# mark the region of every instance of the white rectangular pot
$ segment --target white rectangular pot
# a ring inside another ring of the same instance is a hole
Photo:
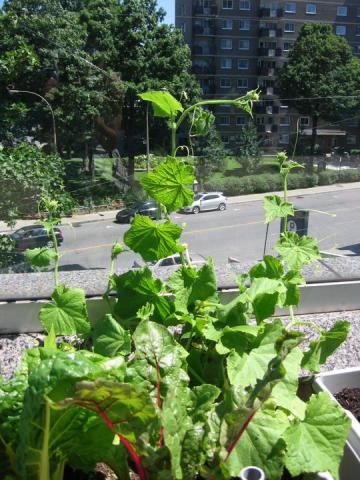
[[[360,424],[351,412],[344,410],[352,421],[352,425],[346,445],[343,458],[340,469],[340,480],[360,480]],[[319,374],[315,378],[313,386],[316,392],[323,391],[327,392],[336,400],[333,395],[339,392],[346,387],[351,388],[355,387],[360,388],[360,367],[356,367],[340,370],[336,370],[329,372]]]

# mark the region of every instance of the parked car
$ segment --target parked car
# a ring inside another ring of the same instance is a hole
[[[120,223],[129,223],[134,218],[135,214],[138,214],[150,217],[150,218],[155,220],[157,218],[158,208],[158,204],[153,201],[148,201],[139,203],[132,207],[128,207],[119,211],[116,216],[116,221]]]
[[[227,198],[220,192],[209,192],[207,193],[198,193],[195,195],[193,203],[183,209],[183,212],[197,214],[201,212],[201,211],[218,210],[222,211],[226,210],[227,204]]]
[[[10,234],[10,236],[15,242],[17,251],[24,251],[29,248],[33,248],[42,247],[46,246],[52,248],[54,245],[51,235],[45,230],[43,226],[39,225],[30,226],[24,227]],[[60,246],[63,242],[63,235],[61,231],[57,226],[54,229],[58,244]]]
[[[174,254],[176,255],[169,256],[163,259],[157,261],[151,262],[148,265],[152,268],[175,266],[181,265],[181,258],[179,254]],[[206,258],[199,254],[190,254],[190,260],[194,266],[203,266],[206,262]],[[141,264],[136,260],[131,268],[141,268],[145,266],[145,264]]]

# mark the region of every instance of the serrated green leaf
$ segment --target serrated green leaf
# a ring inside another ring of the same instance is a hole
[[[216,347],[218,353],[223,354],[229,353],[232,349],[233,350],[240,355],[243,354],[248,347],[249,343],[254,342],[259,332],[260,328],[261,327],[249,325],[240,325],[233,327],[224,327],[223,332],[220,341]]]
[[[46,331],[50,332],[53,327],[55,335],[71,335],[87,333],[90,329],[90,324],[88,318],[86,305],[85,294],[82,289],[73,288],[69,288],[64,285],[59,285],[55,290],[52,296],[52,302],[42,306],[39,314],[39,318]]]
[[[269,362],[278,354],[275,347],[277,341],[282,337],[284,328],[281,321],[277,320],[270,324],[266,324],[262,329],[258,336],[257,340],[249,347],[249,351],[240,355],[234,351],[230,353],[227,359],[227,373],[231,384],[243,388],[256,385],[258,379],[262,379],[268,367]]]
[[[250,279],[258,278],[281,279],[284,273],[284,269],[282,263],[276,258],[272,256],[266,255],[268,256],[264,256],[263,260],[259,263],[252,267],[249,273]]]
[[[40,248],[30,249],[26,250],[26,258],[33,266],[40,267],[45,267],[49,266],[51,262],[56,256],[55,250],[45,247]]]
[[[282,475],[285,446],[281,439],[289,424],[286,414],[278,410],[268,407],[257,412],[232,452],[226,463],[233,477],[238,477],[240,471],[244,468],[253,465],[263,469],[268,480],[280,480]]]
[[[194,171],[193,167],[184,164],[180,161],[172,157],[167,157],[166,161],[162,163],[152,172],[144,176],[141,180],[141,184],[151,197],[159,203],[165,205],[169,212],[174,212],[192,203],[194,195],[192,188],[194,180]]]
[[[217,310],[217,314],[219,321],[225,324],[230,327],[234,327],[239,325],[243,325],[247,324],[249,307],[248,303],[248,299],[242,295],[240,295],[227,304],[220,306]]]
[[[284,435],[284,439],[287,445],[287,455],[285,464],[291,475],[296,476],[302,473],[310,473],[327,471],[331,473],[336,480],[339,480],[339,466],[343,453],[344,446],[351,426],[351,421],[342,408],[334,401],[330,397],[327,393],[323,392],[312,396],[307,406],[304,420],[295,419]]]
[[[193,136],[197,135],[198,136],[206,135],[215,121],[215,117],[213,113],[209,110],[205,110],[201,108],[195,109],[194,115],[191,122],[191,135]]]
[[[310,237],[306,236],[299,237],[295,232],[287,232],[286,234],[282,234],[281,238],[273,248],[279,253],[286,263],[289,269],[299,270],[305,265],[311,263],[320,258],[321,258],[318,246],[316,240]]]
[[[115,312],[123,319],[135,318],[139,310],[148,303],[154,305],[154,319],[163,321],[174,312],[174,308],[173,304],[169,298],[163,295],[166,291],[165,285],[158,279],[154,279],[150,270],[146,268],[144,269],[132,270],[122,275],[113,277],[114,285],[118,298],[115,307]]]
[[[255,316],[258,323],[262,322],[263,320],[272,316],[275,312],[275,308],[278,303],[280,295],[286,292],[285,286],[281,280],[265,278],[254,278],[249,289],[246,292],[248,297],[252,304]]]
[[[157,117],[170,118],[175,118],[178,112],[183,112],[183,107],[169,92],[165,91],[150,91],[140,94],[139,96],[142,100],[147,101],[152,103],[154,111],[154,115]]]
[[[276,384],[272,390],[271,398],[274,399],[277,405],[287,410],[298,418],[303,419],[305,414],[306,405],[297,395],[301,362],[303,355],[299,348],[294,348],[287,356],[283,363],[286,373],[282,381]]]
[[[127,355],[131,353],[131,337],[130,333],[124,330],[118,322],[114,319],[112,315],[108,314],[101,318],[97,321],[94,328],[93,339],[94,344],[93,344],[95,353],[108,357],[114,357],[118,355]]]
[[[265,213],[265,223],[269,223],[273,221],[278,218],[283,218],[290,215],[294,215],[294,205],[288,202],[284,202],[279,196],[273,195],[275,196],[265,196],[263,205]]]
[[[320,373],[320,366],[325,363],[328,357],[334,353],[337,349],[346,339],[352,325],[346,321],[337,321],[330,330],[323,332],[318,340],[311,342],[309,349],[304,355],[302,363],[302,367],[309,370],[314,373]]]
[[[182,251],[183,247],[177,242],[180,237],[182,232],[182,228],[168,221],[162,224],[158,224],[148,217],[136,214],[130,229],[124,234],[124,243],[133,251],[140,254],[144,260],[148,262],[158,260]]]

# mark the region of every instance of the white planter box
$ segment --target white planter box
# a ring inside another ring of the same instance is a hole
[[[343,458],[340,469],[340,480],[360,480],[360,424],[351,412],[345,410],[352,422],[352,426],[348,438],[345,449]],[[323,373],[315,377],[314,384],[314,390],[328,392],[332,396],[347,387],[352,388],[356,387],[360,389],[360,367],[352,368]],[[332,398],[336,401],[335,397]]]

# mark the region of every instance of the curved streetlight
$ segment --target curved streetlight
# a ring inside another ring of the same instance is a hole
[[[56,155],[57,151],[57,143],[56,126],[54,113],[52,108],[50,104],[44,97],[39,94],[35,92],[24,90],[10,89],[8,88],[9,95],[10,94],[21,94],[23,93],[32,95],[37,97],[41,99],[48,107],[50,111],[52,119],[53,128],[54,148],[54,152]]]

